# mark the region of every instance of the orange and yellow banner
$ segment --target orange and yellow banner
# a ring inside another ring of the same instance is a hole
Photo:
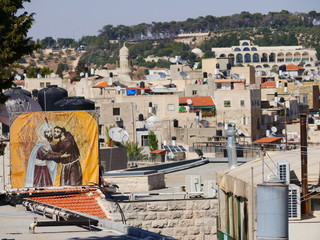
[[[77,186],[98,183],[99,179],[98,126],[95,111],[66,111],[64,112],[41,112],[23,113],[17,114],[12,122],[10,129],[11,168],[12,188],[46,187],[55,186]]]

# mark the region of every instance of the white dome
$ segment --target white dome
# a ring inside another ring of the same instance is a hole
[[[198,48],[195,48],[190,51],[193,53],[198,57],[202,57],[203,55],[203,54],[202,50]]]

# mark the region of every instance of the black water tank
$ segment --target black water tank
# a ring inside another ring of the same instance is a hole
[[[33,89],[32,92],[32,96],[36,98],[38,97],[38,95],[39,91],[37,89]]]
[[[174,136],[173,135],[171,139],[173,140],[177,140],[178,139]]]
[[[68,93],[66,89],[61,88],[56,85],[50,85],[46,88],[42,88],[44,89],[39,90],[38,95],[38,101],[44,112],[45,111],[54,111],[54,103],[64,98],[64,97],[68,97]]]
[[[140,84],[140,88],[145,88],[145,82],[141,81]]]
[[[31,97],[31,93],[29,91],[25,90],[20,87],[14,87],[8,90],[3,93],[6,96],[10,96],[16,94],[24,95],[30,97]]]
[[[208,76],[207,72],[203,72],[203,78],[208,78]]]
[[[111,78],[113,77],[113,73],[111,71],[109,74],[110,79]]]
[[[179,125],[179,121],[175,119],[173,121],[173,126],[177,128]]]
[[[141,121],[145,120],[144,119],[143,114],[139,114],[138,116],[138,120]]]
[[[218,62],[216,65],[216,69],[220,69],[220,64]]]
[[[75,110],[95,110],[95,104],[93,101],[86,99],[83,97],[66,97],[54,103],[54,111]]]
[[[228,63],[227,66],[227,70],[230,70],[232,66],[231,63]]]
[[[222,130],[217,130],[216,133],[217,136],[222,136]]]

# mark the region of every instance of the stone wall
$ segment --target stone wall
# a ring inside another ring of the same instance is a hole
[[[121,208],[125,217],[127,225],[168,236],[176,239],[187,240],[216,240],[216,218],[218,211],[218,201],[215,199],[190,199],[186,200],[176,200],[133,202],[124,202],[120,203]],[[121,222],[122,220],[119,208],[116,203],[110,202],[107,207],[108,214],[112,221]]]

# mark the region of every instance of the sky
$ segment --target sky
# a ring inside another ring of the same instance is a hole
[[[142,23],[146,23],[170,21],[182,21],[188,18],[196,18],[200,16],[212,15],[217,17],[226,16],[247,11],[251,13],[259,13],[278,12],[282,10],[287,10],[290,12],[302,12],[306,13],[313,10],[320,12],[320,7],[319,0],[269,0],[265,1],[259,0],[223,0],[221,1],[211,0],[118,0],[114,1],[106,0],[31,0],[31,3],[24,3],[25,10],[29,13],[35,13],[35,21],[30,30],[28,36],[35,40],[44,38],[51,35],[54,39],[61,38],[72,38],[79,40],[82,36],[93,35],[98,35],[99,30],[104,26],[110,24],[116,26],[121,24],[130,26]]]

